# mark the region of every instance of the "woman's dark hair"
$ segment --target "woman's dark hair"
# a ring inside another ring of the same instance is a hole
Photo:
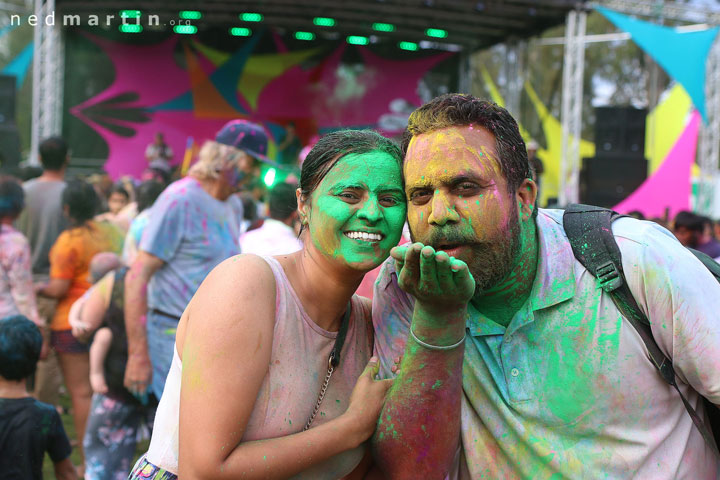
[[[152,206],[157,198],[162,192],[164,190],[164,186],[161,182],[154,180],[149,180],[140,184],[136,191],[137,205],[137,211],[139,213]]]
[[[69,207],[69,216],[76,226],[80,225],[94,217],[99,201],[98,195],[90,184],[80,180],[71,180],[67,185],[62,194],[62,204]]]
[[[398,161],[398,165],[402,165],[402,155],[398,146],[392,141],[372,130],[340,130],[326,135],[319,140],[308,154],[302,166],[300,182],[301,195],[305,198],[309,198],[312,193],[331,169],[337,164],[340,159],[349,154],[362,154],[374,151],[380,151],[388,154]]]
[[[130,200],[130,196],[127,190],[121,185],[113,185],[108,195],[108,199],[113,193],[118,193],[124,196],[128,201]]]
[[[0,375],[5,379],[13,381],[20,381],[32,375],[35,371],[42,347],[42,336],[37,326],[23,315],[15,315],[0,319]]]
[[[0,218],[5,217],[16,218],[24,208],[24,191],[21,185],[16,180],[6,177],[4,178],[0,178]]]

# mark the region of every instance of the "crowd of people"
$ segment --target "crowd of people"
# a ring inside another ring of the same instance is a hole
[[[48,452],[58,479],[295,478],[599,478],[714,478],[719,474],[717,447],[703,436],[683,402],[707,423],[702,398],[720,405],[720,333],[713,316],[720,307],[720,284],[684,245],[720,260],[720,224],[691,212],[679,212],[669,226],[623,216],[611,228],[623,259],[613,264],[648,321],[647,331],[673,366],[678,391],[661,378],[615,296],[574,256],[562,211],[537,208],[539,164],[521,138],[516,122],[504,108],[468,95],[447,94],[413,112],[401,146],[373,131],[341,130],[324,136],[303,154],[299,183],[281,182],[257,199],[251,195],[269,151],[264,128],[245,120],[231,120],[206,142],[184,178],[172,173],[172,152],[160,133],[146,151],[148,167],[140,180],[69,179],[69,146],[58,136],[42,141],[38,152],[43,168],[34,179],[0,178],[0,470],[11,478],[42,478],[43,455]],[[75,446],[63,430],[59,412],[61,387],[70,394]],[[137,442],[146,425],[153,431],[148,451],[138,459]],[[372,300],[358,295],[363,283],[376,278]],[[285,156],[301,151],[294,136],[283,145]],[[79,450],[83,464],[71,464],[71,448]]]

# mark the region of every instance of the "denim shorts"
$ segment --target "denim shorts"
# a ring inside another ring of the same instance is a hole
[[[59,331],[51,330],[50,342],[55,351],[59,353],[85,353],[89,352],[89,346],[78,341],[72,334],[71,330],[57,330]]]

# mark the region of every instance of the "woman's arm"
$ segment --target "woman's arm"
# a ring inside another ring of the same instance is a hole
[[[38,313],[34,288],[32,279],[30,247],[24,237],[21,245],[12,245],[15,247],[14,252],[10,252],[8,265],[5,267],[10,286],[10,292],[18,311],[27,317],[39,327],[43,327],[45,319],[41,319]]]
[[[71,283],[71,279],[59,278],[51,278],[46,284],[38,284],[36,293],[41,296],[58,299],[63,298],[67,293]]]
[[[92,389],[94,393],[105,394],[109,391],[104,375],[104,363],[111,345],[113,336],[109,327],[99,328],[90,347],[89,355],[90,361],[90,381]]]
[[[272,272],[265,261],[256,256],[244,255],[227,260],[213,271],[203,283],[187,309],[186,328],[178,333],[182,343],[182,383],[180,404],[179,463],[179,478],[198,480],[206,479],[271,478],[288,478],[341,452],[358,446],[372,434],[389,382],[373,380],[377,367],[377,359],[365,369],[354,390],[346,413],[329,422],[304,432],[267,440],[240,443],[270,362],[275,314],[275,284]]]
[[[109,307],[115,279],[115,272],[112,271],[107,274],[98,282],[94,285],[79,299],[73,305],[70,311],[69,318],[73,335],[79,340],[83,342],[87,342],[94,331],[100,327],[106,312]]]

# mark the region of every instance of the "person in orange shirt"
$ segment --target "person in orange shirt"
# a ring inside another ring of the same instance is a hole
[[[72,335],[69,320],[69,312],[72,304],[90,288],[89,271],[91,259],[98,253],[110,251],[119,254],[122,248],[123,235],[116,227],[109,223],[92,221],[99,201],[92,186],[82,181],[70,181],[62,195],[63,211],[69,222],[68,228],[60,235],[50,251],[50,279],[47,284],[39,285],[37,291],[39,295],[58,299],[58,304],[50,325],[51,333],[51,345],[58,355],[63,376],[73,404],[73,418],[78,438],[83,438],[91,400],[92,392],[89,380],[89,357],[87,345],[78,342]]]

